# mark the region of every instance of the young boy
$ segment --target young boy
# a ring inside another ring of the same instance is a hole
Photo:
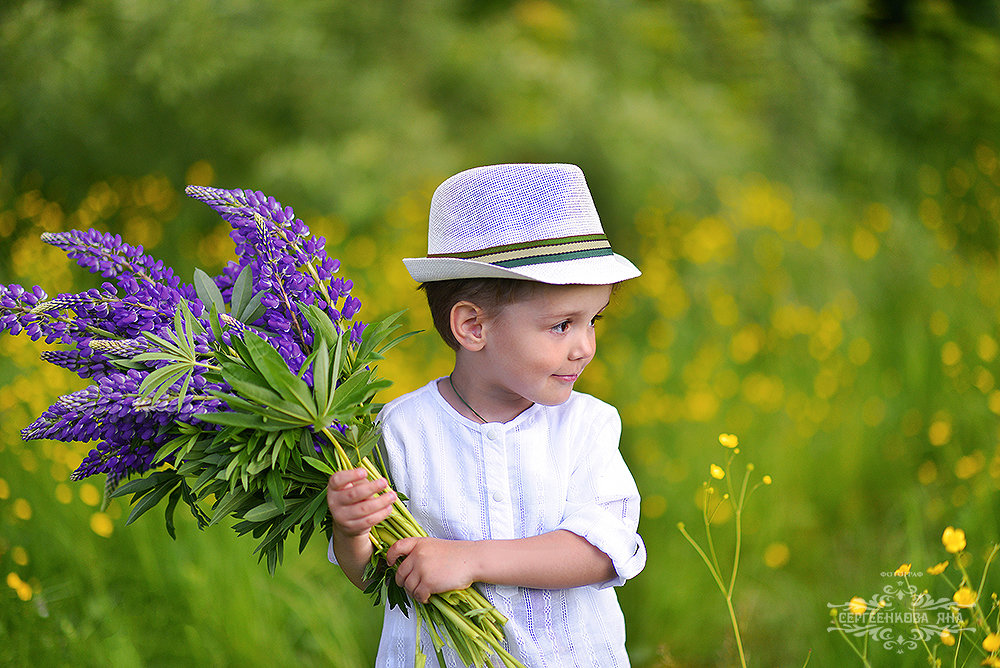
[[[609,302],[614,284],[641,274],[629,261],[611,251],[581,171],[575,165],[489,165],[462,172],[446,180],[432,197],[427,257],[403,260],[413,278],[423,285],[437,330],[455,353],[454,372],[387,404],[380,415],[383,443],[394,487],[409,498],[409,510],[433,538],[404,538],[389,549],[388,560],[399,565],[396,579],[415,599],[425,603],[431,594],[483,583],[482,592],[510,621],[504,626],[511,652],[527,666],[627,666],[624,621],[613,588],[642,571],[646,550],[638,533],[639,493],[618,449],[621,424],[616,409],[590,396],[573,391],[573,384],[596,353],[594,325]],[[331,556],[354,584],[363,588],[363,570],[372,553],[368,530],[388,515],[395,494],[374,495],[389,484],[384,480],[367,481],[363,469],[333,474],[327,494],[334,525]],[[378,666],[412,666],[416,619],[386,606]],[[448,665],[459,665],[453,652]]]

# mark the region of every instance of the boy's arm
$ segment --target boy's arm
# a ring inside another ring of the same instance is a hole
[[[616,575],[611,559],[585,539],[569,531],[558,530],[532,537],[503,540],[460,541],[426,538],[400,540],[389,549],[387,557],[390,564],[402,558],[395,580],[420,601],[426,603],[431,594],[456,589],[463,589],[476,582],[544,589],[563,589],[606,582]]]
[[[365,589],[364,570],[371,557],[373,548],[369,535],[371,528],[392,513],[392,503],[398,498],[391,488],[386,494],[378,494],[389,486],[384,478],[377,480],[368,480],[365,469],[335,472],[330,478],[327,487],[328,506],[333,520],[332,550],[338,564],[352,583],[360,589]]]

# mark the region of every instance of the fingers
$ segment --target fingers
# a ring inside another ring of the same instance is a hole
[[[388,482],[385,478],[379,478],[375,480],[368,480],[366,469],[354,469],[346,471],[338,471],[331,475],[327,487],[329,499],[332,494],[343,505],[354,503],[371,496],[389,487]]]
[[[344,533],[351,535],[360,535],[365,533],[392,513],[392,505],[398,498],[394,491],[388,488],[388,482],[383,478],[369,481],[363,468],[348,471],[340,471],[333,474],[328,481],[327,492],[328,505],[335,524]]]
[[[422,576],[420,571],[416,566],[413,559],[408,559],[404,557],[398,565],[395,577],[396,583],[407,591],[413,599],[421,603],[427,603],[431,594],[434,593],[431,589],[426,579]]]
[[[386,561],[390,566],[395,565],[400,558],[405,558],[415,546],[418,539],[414,537],[401,538],[391,545],[387,551],[386,556]]]

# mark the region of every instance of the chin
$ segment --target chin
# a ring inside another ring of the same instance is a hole
[[[572,390],[561,393],[552,395],[536,400],[535,403],[547,406],[555,406],[566,402],[570,398]]]

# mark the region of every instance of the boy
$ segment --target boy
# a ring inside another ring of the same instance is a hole
[[[629,261],[611,251],[581,170],[573,165],[489,165],[459,173],[444,182],[432,197],[427,257],[404,259],[411,276],[423,285],[437,330],[455,353],[454,372],[387,404],[380,415],[383,443],[394,486],[409,497],[409,510],[433,538],[407,538],[394,543],[386,557],[398,566],[396,579],[415,599],[425,603],[431,594],[484,582],[483,593],[510,621],[504,626],[511,652],[527,666],[627,666],[624,621],[613,589],[642,570],[646,551],[637,532],[639,492],[617,448],[622,424],[614,408],[572,387],[596,351],[594,325],[607,305],[614,285],[641,274]],[[372,553],[368,530],[388,515],[396,494],[373,496],[387,486],[386,480],[368,481],[362,470],[334,473],[327,493],[334,526],[331,555],[355,585],[363,587],[363,570]],[[387,606],[377,665],[410,666],[415,644],[415,621]]]

